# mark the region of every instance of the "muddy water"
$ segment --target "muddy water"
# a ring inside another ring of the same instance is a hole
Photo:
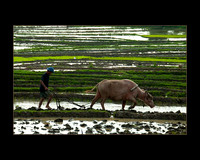
[[[177,132],[180,134],[186,134],[186,125],[184,121],[158,121],[160,120],[154,121],[150,121],[146,120],[144,121],[140,120],[126,119],[120,119],[114,118],[106,119],[98,118],[94,119],[90,118],[82,118],[74,119],[70,118],[66,119],[44,118],[36,119],[28,119],[24,118],[22,119],[14,119],[13,134],[170,134],[170,131]],[[55,122],[60,121],[61,122]]]
[[[151,108],[147,106],[143,107],[144,106],[136,106],[134,109],[137,111],[144,112],[148,112],[146,111],[153,112],[176,112],[180,110],[180,112],[185,113],[186,113],[186,107],[182,106],[157,106],[153,108]],[[15,110],[16,106],[22,107],[23,109],[27,109],[33,106],[34,107],[38,107],[38,105],[39,101],[29,101],[25,100],[21,101],[19,100],[15,100],[14,103],[14,108]],[[110,111],[121,110],[122,106],[121,104],[107,103],[105,103],[105,109]],[[65,101],[63,101],[60,104],[64,109],[68,108],[70,109],[75,108],[80,109],[80,107],[76,106]],[[76,103],[82,105],[83,105],[87,108],[91,107],[90,106],[90,102],[82,102],[78,101],[74,103]],[[95,109],[102,109],[101,104],[97,102],[93,107]],[[52,101],[50,104],[51,108],[55,109],[57,108],[56,103],[57,102]],[[43,109],[45,109],[46,103],[48,102],[44,101],[41,107]],[[125,110],[127,110],[129,106],[128,104],[126,107],[125,105]]]

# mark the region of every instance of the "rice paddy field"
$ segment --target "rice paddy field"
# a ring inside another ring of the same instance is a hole
[[[49,25],[13,25],[13,36],[13,52],[14,96],[14,109],[16,106],[17,102],[30,101],[39,101],[39,89],[41,76],[45,73],[48,67],[54,67],[55,73],[50,76],[49,85],[49,89],[57,93],[60,98],[70,98],[70,100],[88,103],[94,98],[95,93],[90,94],[86,94],[85,91],[93,88],[99,82],[105,79],[129,79],[138,84],[140,88],[147,90],[154,98],[154,102],[156,106],[173,106],[186,107],[187,101],[187,81],[186,77],[187,73],[187,26],[143,26],[125,25],[107,26]],[[106,102],[119,104],[122,102],[115,102],[108,100]],[[138,101],[138,105],[143,106],[142,102]]]
[[[84,95],[84,91],[90,89],[103,79],[129,79],[135,81],[140,87],[149,91],[159,103],[168,103],[165,98],[169,98],[169,104],[179,102],[184,105],[186,104],[186,72],[187,68],[186,61],[186,26],[14,26],[14,93],[15,97],[24,95],[24,97],[31,96],[36,99],[39,89],[39,82],[41,75],[45,72],[47,67],[53,66],[56,72],[50,78],[50,88],[61,94],[68,93],[74,93]]]

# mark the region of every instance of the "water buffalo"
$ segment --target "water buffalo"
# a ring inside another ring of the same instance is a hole
[[[136,83],[130,80],[126,79],[123,80],[104,80],[100,82],[91,90],[87,90],[86,93],[92,92],[96,87],[97,89],[96,95],[95,97],[92,101],[90,108],[94,105],[97,100],[101,98],[101,105],[103,110],[105,110],[104,105],[106,99],[117,100],[122,100],[122,109],[123,111],[127,100],[130,101],[134,102],[133,103],[131,107],[128,108],[131,109],[135,107],[137,103],[136,98],[140,99],[141,100],[146,104],[152,108],[155,106],[153,101],[153,97],[148,92],[143,90],[144,89],[140,89]]]

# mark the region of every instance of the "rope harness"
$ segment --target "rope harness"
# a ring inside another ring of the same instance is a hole
[[[63,110],[63,107],[60,106],[60,99],[59,99],[57,94],[53,91],[49,90],[53,95],[53,97],[54,97],[56,101],[56,105],[58,110]],[[71,102],[69,98],[65,98],[67,102],[77,106],[85,108],[85,105],[80,105],[72,101]]]
[[[129,90],[133,91],[139,86],[137,85],[131,89]],[[144,108],[145,104],[142,100],[143,104],[143,106]],[[137,96],[134,98],[137,98],[138,94]]]
[[[137,84],[136,86],[129,90],[131,90],[131,91],[135,90],[138,86]]]

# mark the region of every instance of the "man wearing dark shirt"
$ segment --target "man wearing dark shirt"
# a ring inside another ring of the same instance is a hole
[[[44,100],[45,99],[49,97],[48,101],[46,105],[47,110],[48,109],[52,109],[51,108],[49,105],[49,103],[50,103],[53,96],[52,95],[48,90],[49,77],[53,72],[54,74],[54,69],[53,67],[49,67],[48,69],[47,67],[47,71],[46,73],[42,75],[42,77],[40,81],[40,97],[41,97],[38,108],[39,110]]]

